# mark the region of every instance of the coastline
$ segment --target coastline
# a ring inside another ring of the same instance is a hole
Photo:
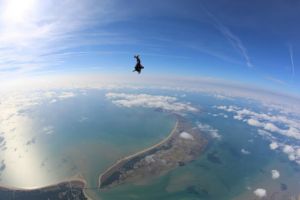
[[[134,157],[138,156],[151,150],[154,149],[168,141],[171,137],[175,134],[178,127],[179,120],[177,119],[173,129],[172,130],[169,135],[158,143],[151,146],[147,148],[135,153],[120,159],[115,163],[107,169],[102,173],[99,175],[98,182],[98,187],[100,188],[101,183],[101,179],[103,175],[107,173],[109,171],[126,161]]]
[[[52,188],[61,184],[65,184],[73,182],[78,182],[83,184],[82,188],[84,188],[85,187],[87,183],[85,179],[79,177],[77,178],[72,178],[63,180],[56,183],[51,184],[40,187],[25,188],[17,187],[10,186],[0,185],[0,189],[14,190],[21,191],[32,191],[42,189]]]
[[[109,168],[99,175],[98,182],[98,187],[100,188],[101,183],[101,179],[103,175],[115,167],[116,167],[127,160],[128,160],[136,156],[140,155],[157,147],[161,145],[170,139],[176,132],[178,125],[179,120],[177,119],[174,127],[168,136],[162,140],[158,143],[151,146],[147,148],[133,154],[125,157],[117,161],[116,163],[109,167]]]
[[[91,188],[87,187],[87,181],[83,177],[79,175],[51,184],[41,187],[24,188],[20,188],[7,186],[0,186],[0,190],[8,192],[12,191],[17,193],[20,192],[24,192],[26,193],[43,191],[44,192],[55,192],[60,193],[62,188],[66,191],[70,191],[70,188],[74,189],[78,191],[80,190],[84,195],[88,199],[93,199],[88,195],[86,190],[93,189],[97,189],[97,190],[101,189],[101,183],[103,175],[108,174],[124,164],[125,163],[137,157],[143,157],[150,152],[157,151],[157,149],[165,148],[165,145],[169,145],[173,142],[179,138],[179,134],[183,131],[191,129],[191,126],[186,124],[189,124],[185,119],[180,116],[176,116],[176,121],[172,129],[168,135],[157,143],[150,146],[137,152],[122,158],[116,162],[102,173],[98,176],[98,182],[97,186]],[[181,161],[176,161],[177,163],[181,163],[179,166],[183,166]],[[171,167],[174,168],[174,165]]]
[[[134,182],[155,176],[158,176],[164,172],[170,171],[175,168],[183,166],[196,159],[204,150],[207,144],[207,139],[203,135],[200,130],[185,119],[183,117],[177,116],[177,120],[173,129],[169,135],[158,143],[138,152],[123,158],[117,161],[105,171],[99,175],[98,184],[99,189],[107,189],[128,182]]]
[[[59,182],[47,185],[42,187],[22,188],[15,187],[9,186],[0,185],[0,192],[27,193],[32,193],[40,191],[47,192],[53,192],[60,190],[64,187],[68,188],[66,189],[72,188],[71,190],[77,190],[79,189],[83,194],[86,199],[91,200],[93,199],[86,193],[85,189],[87,185],[87,183],[85,179],[79,176],[78,177],[67,179],[64,180]]]
[[[72,187],[80,188],[84,194],[87,199],[92,200],[92,199],[88,194],[87,190],[92,189],[99,189],[99,187],[97,186],[91,188],[87,186],[87,181],[80,175],[76,175],[69,178],[64,179],[50,184],[41,186],[35,186],[28,188],[16,187],[8,185],[0,185],[0,192],[6,192],[10,193],[12,192],[16,193],[21,192],[27,193],[41,191],[53,191],[57,190],[61,187],[64,186],[69,188]],[[155,148],[160,145],[167,141],[168,139],[172,137],[175,132],[178,125],[178,119],[177,119],[174,126],[169,134],[169,135],[161,140],[157,143],[151,146],[134,153],[119,160],[119,162],[125,159],[129,159],[143,153]],[[102,173],[99,177],[101,177]]]

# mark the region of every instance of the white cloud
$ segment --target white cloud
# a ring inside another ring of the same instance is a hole
[[[247,122],[248,124],[252,126],[261,127],[262,126],[262,122],[261,124],[258,120],[254,119],[250,118],[252,119],[248,119]]]
[[[251,152],[247,150],[243,149],[241,149],[241,153],[247,155],[249,155]]]
[[[288,155],[288,159],[291,161],[300,161],[300,157],[298,157],[298,150],[295,150],[296,148],[290,145],[284,145],[284,146],[282,150],[284,153]]]
[[[284,112],[278,112],[275,114],[271,112],[261,113],[255,112],[250,110],[246,108],[242,108],[235,106],[219,106],[215,106],[215,108],[224,111],[230,112],[236,114],[233,118],[239,120],[246,122],[248,125],[253,126],[258,128],[257,130],[258,134],[262,136],[265,139],[271,141],[271,143],[269,146],[272,151],[279,148],[287,155],[289,160],[299,163],[300,159],[296,151],[298,147],[293,141],[293,139],[300,140],[300,119],[289,114]],[[283,139],[276,134],[284,135],[284,139]]]
[[[83,54],[87,52],[78,52],[71,50],[79,46],[88,44],[94,40],[94,44],[106,44],[110,41],[118,40],[116,33],[109,33],[97,32],[92,34],[82,31],[92,27],[96,23],[101,26],[109,22],[119,20],[120,16],[125,17],[124,12],[112,8],[116,6],[114,1],[97,1],[97,6],[95,6],[96,0],[75,1],[77,0],[45,0],[41,1],[35,0],[28,0],[24,1],[16,0],[4,0],[0,2],[0,9],[1,13],[0,18],[0,69],[11,69],[23,72],[38,69],[42,67],[52,67],[61,64],[65,58],[77,54]]]
[[[261,188],[257,188],[254,192],[254,193],[257,197],[262,198],[267,196],[267,193],[265,189]]]
[[[192,106],[188,103],[184,103],[178,102],[177,98],[168,96],[163,96],[144,94],[137,94],[115,93],[106,93],[106,98],[110,99],[115,104],[120,106],[129,107],[138,107],[155,108],[159,108],[167,111],[176,112],[195,112],[199,110]]]
[[[44,91],[44,96],[48,98],[52,98],[52,97],[56,96],[56,92],[50,91],[46,91],[45,93]]]
[[[53,134],[54,130],[54,127],[52,126],[47,126],[42,129],[42,130],[45,134],[49,135]]]
[[[194,140],[194,137],[190,134],[186,132],[182,132],[181,134],[180,132],[180,137],[184,139],[190,140]]]
[[[271,142],[273,143],[269,143],[271,144],[269,145],[271,150],[274,150],[278,148],[279,147],[277,143],[275,142]]]
[[[76,96],[76,94],[72,92],[62,92],[61,94],[57,96],[58,98],[63,99],[71,98]]]
[[[31,91],[30,92],[24,91],[18,91],[16,92],[12,92],[4,94],[0,97],[1,102],[0,107],[1,112],[0,113],[0,132],[2,131],[8,133],[12,133],[16,128],[21,126],[22,123],[31,123],[31,119],[27,116],[26,110],[28,110],[42,104],[46,100],[54,98],[61,99],[70,98],[76,95],[76,93],[70,92],[57,92]],[[52,134],[54,128],[51,126],[46,126],[40,130],[46,134]]]
[[[56,103],[57,101],[57,99],[53,99],[49,102],[52,103]]]
[[[283,131],[280,129],[275,125],[271,123],[267,123],[264,125],[264,129],[272,132],[276,132],[280,133]]]
[[[208,114],[213,116],[216,117],[221,117],[228,118],[228,115],[223,113],[214,114],[216,113],[213,114],[209,113]]]
[[[295,155],[291,153],[292,154],[288,154],[288,159],[291,161],[295,161],[296,160],[296,156]]]
[[[294,152],[295,150],[294,149],[291,145],[285,145],[283,149],[283,152],[287,154],[295,153]]]
[[[221,135],[220,135],[218,130],[214,128],[209,125],[200,123],[198,121],[197,125],[198,124],[199,129],[205,132],[208,132],[212,138],[219,139],[221,139]]]
[[[295,138],[300,140],[300,130],[298,126],[296,128],[296,126],[294,127],[289,127],[289,129],[284,131],[281,131],[283,134],[288,136],[291,137]]]
[[[280,175],[279,171],[274,169],[275,170],[271,170],[272,178],[273,179],[277,179],[281,176]]]
[[[149,155],[145,157],[145,161],[148,163],[152,163],[155,162],[154,157],[153,159],[154,155],[153,154],[151,155]]]
[[[254,112],[248,109],[236,107],[237,106],[216,106],[217,109],[235,113],[234,119],[241,120],[246,120],[247,123],[251,126],[260,127],[267,131],[278,133],[285,136],[294,138],[300,140],[300,120],[283,114],[279,114],[277,115],[261,113]],[[289,128],[282,129],[284,128],[279,128],[277,124],[284,124],[284,126]]]
[[[233,118],[237,120],[242,120],[244,118],[240,115],[235,115]]]
[[[69,91],[65,91],[55,92],[51,91],[47,91],[43,93],[44,97],[49,99],[49,102],[50,104],[55,103],[59,100],[62,100],[75,97],[76,95],[77,97],[77,93]]]
[[[272,134],[269,132],[262,129],[258,129],[257,131],[259,135],[260,135],[267,138],[273,138]]]

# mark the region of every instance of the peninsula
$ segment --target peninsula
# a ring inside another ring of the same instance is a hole
[[[151,147],[122,159],[115,163],[99,176],[98,185],[99,189],[107,189],[128,182],[132,182],[155,176],[158,176],[179,166],[183,166],[197,158],[203,151],[207,144],[207,139],[202,134],[198,128],[194,126],[181,116],[177,116],[177,121],[174,128],[168,137],[159,143]]]

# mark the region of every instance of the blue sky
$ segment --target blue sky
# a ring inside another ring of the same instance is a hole
[[[299,53],[300,49],[300,2],[295,0],[255,0],[251,1],[223,0],[214,1],[202,0],[155,0],[151,1],[141,0],[84,0],[80,1],[72,0],[39,0],[0,0],[0,79],[44,73],[60,74],[67,73],[96,73],[103,74],[107,73],[130,74],[135,63],[133,55],[137,53],[141,55],[143,65],[146,67],[143,74],[192,77],[210,77],[228,80],[288,93],[300,95]]]

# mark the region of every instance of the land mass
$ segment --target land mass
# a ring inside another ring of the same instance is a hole
[[[198,128],[194,126],[181,116],[177,116],[177,121],[174,128],[168,137],[159,143],[149,148],[130,156],[124,158],[115,163],[99,176],[98,185],[100,189],[106,189],[114,187],[124,183],[137,181],[162,174],[179,166],[183,166],[197,158],[204,150],[207,144],[207,139],[202,134]]]
[[[198,128],[193,126],[185,119],[183,117],[177,116],[177,121],[172,131],[169,136],[157,144],[132,155],[126,157],[118,161],[99,176],[98,187],[92,189],[107,189],[128,182],[143,180],[149,177],[158,176],[179,166],[183,166],[197,158],[203,151],[207,144],[207,139],[202,134]],[[15,188],[1,187],[0,185],[0,195],[1,199],[28,200],[53,199],[67,199],[86,200],[88,199],[83,190],[92,188],[86,188],[85,179],[67,181],[41,188],[28,190]]]
[[[0,187],[0,195],[1,199],[5,199],[10,200],[8,199],[19,200],[26,200],[57,199],[55,200],[64,199],[85,200],[89,199],[85,196],[85,195],[83,190],[85,186],[85,182],[80,180],[72,180],[74,181],[63,182],[58,184],[36,189],[29,190]]]

